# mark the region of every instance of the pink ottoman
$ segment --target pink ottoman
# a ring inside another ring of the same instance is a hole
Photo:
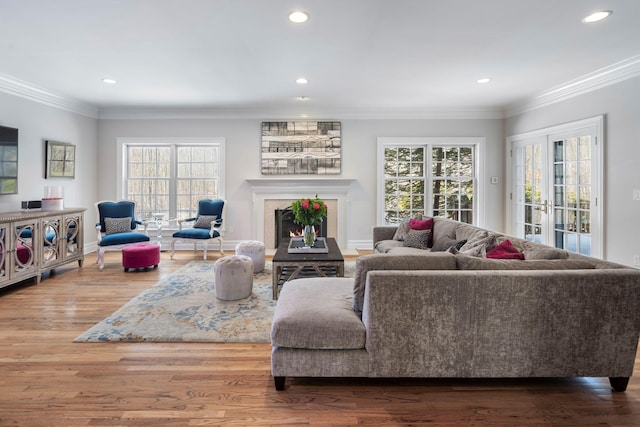
[[[160,245],[149,243],[140,243],[138,244],[132,245],[122,248],[122,263],[125,272],[132,268],[138,269],[143,268],[147,271],[148,267],[152,266],[155,268],[159,264],[160,256]]]

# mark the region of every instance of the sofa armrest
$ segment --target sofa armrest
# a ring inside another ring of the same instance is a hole
[[[373,247],[375,248],[376,243],[380,241],[387,240],[392,240],[398,227],[397,225],[393,225],[389,226],[373,226]]]
[[[424,251],[424,254],[409,254],[403,255],[381,254],[373,254],[361,256],[356,259],[356,268],[354,280],[354,290],[353,309],[359,315],[361,314],[363,305],[367,274],[371,271],[378,270],[456,270],[456,261],[455,256],[450,253],[446,252],[435,253]]]

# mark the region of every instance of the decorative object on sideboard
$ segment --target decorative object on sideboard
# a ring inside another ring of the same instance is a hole
[[[75,145],[68,143],[46,140],[46,159],[45,178],[75,178]]]
[[[22,201],[21,204],[21,209],[25,210],[34,209],[40,209],[42,204],[41,200],[31,200],[29,201]]]
[[[64,194],[64,188],[61,186],[45,186],[44,191],[44,195],[42,199],[41,206],[41,210],[45,211],[49,211],[62,210],[64,207],[64,203],[63,198]]]
[[[333,121],[320,122],[316,121],[283,121],[281,122],[262,122],[261,159],[261,174],[266,175],[318,175],[341,174],[341,122]]]

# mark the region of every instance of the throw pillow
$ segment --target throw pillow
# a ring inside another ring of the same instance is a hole
[[[132,220],[131,217],[115,218],[105,217],[104,220],[105,226],[105,230],[106,234],[113,234],[125,232],[131,232],[131,224]]]
[[[486,254],[486,258],[501,259],[511,259],[524,260],[525,256],[523,253],[519,252],[517,248],[512,244],[510,240],[505,240],[497,246],[490,250]]]
[[[480,257],[485,257],[487,251],[493,249],[496,245],[496,236],[492,234],[490,235],[479,239],[467,241],[459,250],[458,253],[471,256]]]
[[[420,219],[412,218],[409,221],[409,229],[418,230],[424,230],[428,229],[431,230],[433,226],[433,218],[424,219]]]
[[[428,245],[429,235],[431,234],[431,230],[413,230],[409,229],[407,237],[404,241],[404,246],[409,247],[420,249],[428,249]]]
[[[425,219],[412,218],[409,222],[409,229],[420,230],[427,230],[425,229],[431,230],[429,237],[428,243],[428,247],[431,247],[433,244],[433,228],[434,222],[433,218],[429,218]]]
[[[403,241],[406,239],[409,229],[409,218],[401,220],[401,221],[398,225],[398,227],[394,235],[393,240]]]
[[[434,242],[431,250],[434,252],[443,252],[447,250],[452,247],[458,250],[468,241],[466,240],[456,240],[452,238],[446,237],[441,237],[440,239]]]
[[[217,215],[200,215],[195,222],[193,227],[195,228],[199,228],[210,229],[211,227],[211,223],[216,221],[215,220],[217,219]]]

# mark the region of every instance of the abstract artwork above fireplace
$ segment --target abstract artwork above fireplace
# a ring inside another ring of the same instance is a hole
[[[261,174],[266,175],[324,175],[341,173],[341,123],[333,121],[287,121],[283,122],[262,122],[261,154]]]

